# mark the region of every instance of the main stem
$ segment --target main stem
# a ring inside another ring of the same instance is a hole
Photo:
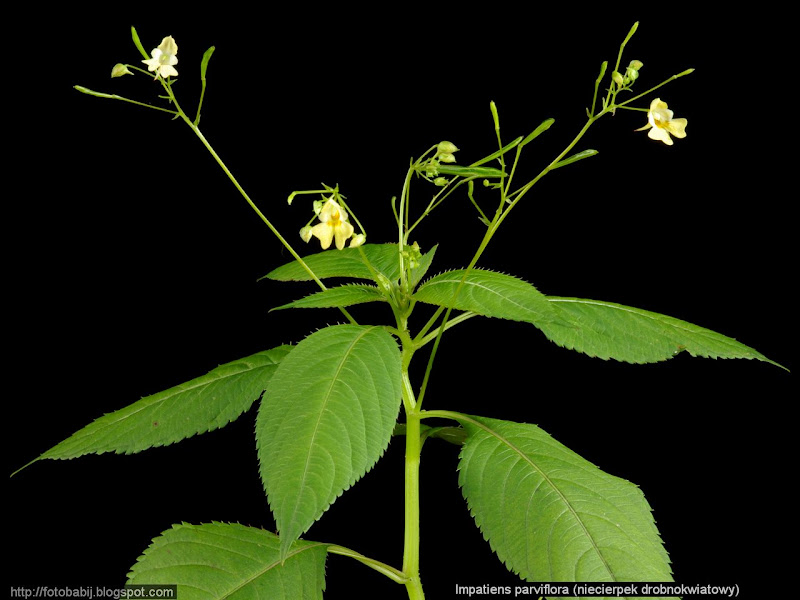
[[[420,414],[416,408],[406,411],[406,446],[405,469],[405,523],[403,572],[408,579],[405,584],[407,589],[409,600],[424,600],[424,594],[419,574],[420,542],[419,478],[421,442]]]

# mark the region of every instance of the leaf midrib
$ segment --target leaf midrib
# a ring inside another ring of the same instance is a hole
[[[355,338],[353,340],[339,362],[332,380],[326,393],[316,421],[306,457],[301,483],[299,489],[304,489],[309,467],[310,460],[315,439],[318,432],[322,416],[325,412],[325,408],[330,400],[333,387],[338,379],[344,364],[350,356],[356,343],[360,341],[365,335],[374,329],[374,326],[366,329]],[[289,523],[294,523],[298,508],[299,503],[296,500]]]
[[[586,528],[583,521],[569,501],[554,482],[533,462],[515,445],[497,432],[480,422],[465,416],[465,420],[478,427],[509,447],[526,461],[558,495],[567,507],[574,518],[580,525],[586,536],[589,539],[596,554],[600,559],[609,576],[615,581],[617,581],[611,569],[596,543],[592,535]],[[548,544],[550,537],[548,536]]]
[[[499,292],[483,284],[466,279],[463,284],[465,286],[472,286],[475,288],[479,288],[492,294],[499,299],[507,301],[516,307],[527,312],[531,312],[538,315],[545,314],[534,311],[529,307],[522,304],[512,299],[508,295],[503,295]],[[461,279],[440,279],[431,283],[430,286],[434,287],[438,284],[448,283],[449,284],[461,284]],[[456,297],[456,303],[459,301]],[[516,280],[522,282],[522,280]]]
[[[289,552],[283,561],[280,558],[265,566],[262,570],[258,571],[249,578],[241,582],[240,584],[224,594],[221,598],[228,598],[272,569],[285,563],[285,561],[302,552],[316,548],[320,546],[327,546],[328,544],[320,542],[315,543],[309,543],[309,545],[301,548],[297,548],[293,551]]]

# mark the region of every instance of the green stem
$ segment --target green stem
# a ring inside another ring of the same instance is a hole
[[[405,583],[409,600],[424,600],[424,594],[419,574],[420,544],[419,470],[421,447],[420,413],[416,410],[407,411],[406,432],[405,483],[405,519],[403,573],[407,579]]]
[[[444,331],[454,326],[473,317],[480,316],[476,313],[472,312],[465,312],[460,315],[447,321],[444,326]],[[419,337],[415,340],[416,348],[420,348],[436,338],[439,334],[438,329],[437,332],[433,332],[419,339]]]
[[[579,142],[591,125],[609,111],[608,107],[595,116],[588,119],[584,126],[566,148],[554,159],[532,180],[513,194],[515,200],[511,201],[503,211],[501,205],[486,232],[477,250],[465,271],[453,298],[452,303],[445,314],[443,321],[438,330],[428,362],[421,387],[417,399],[417,409],[419,410],[423,402],[434,360],[443,334],[446,329],[449,318],[458,295],[468,275],[477,263],[499,227],[506,217],[514,207],[536,182],[553,169],[554,165],[561,161],[574,146]]]
[[[406,584],[409,580],[402,572],[382,562],[372,559],[350,549],[341,546],[333,545],[327,548],[328,553],[350,557],[383,574],[397,583]]]
[[[239,183],[235,177],[222,160],[199,129],[187,118],[181,113],[182,117],[189,126],[194,132],[246,201],[258,216],[267,226],[289,252],[295,260],[299,262],[310,276],[323,290],[327,289],[325,285],[307,265],[288,242],[280,233],[277,229],[256,205]]]
[[[116,95],[97,92],[79,85],[75,85],[73,88],[82,93],[89,95],[107,99],[117,100],[156,110],[169,113],[175,115],[179,114],[175,111],[152,105],[140,102]]]
[[[179,115],[182,119],[197,136],[217,163],[252,209],[289,252],[292,256],[304,269],[315,283],[323,290],[327,289],[323,282],[322,282],[271,222],[256,205],[199,129],[187,116],[180,107],[169,85],[164,82],[164,86]],[[350,315],[346,309],[340,307],[340,310],[350,323],[357,325],[357,321]]]
[[[684,76],[688,75],[695,71],[693,67],[678,74],[674,75],[660,83],[637,95],[625,101],[615,105],[615,108],[620,108],[637,100],[672,81]]]

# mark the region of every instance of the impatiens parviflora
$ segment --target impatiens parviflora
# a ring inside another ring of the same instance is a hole
[[[686,134],[685,129],[687,125],[687,119],[683,118],[673,119],[673,111],[668,109],[668,105],[657,97],[651,103],[648,113],[648,123],[635,131],[649,130],[647,135],[651,139],[661,141],[669,146],[673,144],[670,134],[678,138],[685,138]]]
[[[176,56],[178,50],[176,42],[172,36],[166,36],[162,41],[160,45],[152,51],[150,59],[141,61],[148,65],[148,71],[154,71],[163,78],[170,76],[178,76],[178,72],[173,66],[179,62]]]
[[[320,222],[311,228],[311,235],[318,238],[323,249],[328,249],[335,238],[336,247],[340,250],[344,248],[346,241],[354,234],[354,227],[348,221],[348,216],[346,211],[331,197],[324,204],[318,215]]]

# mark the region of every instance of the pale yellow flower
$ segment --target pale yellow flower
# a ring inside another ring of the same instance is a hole
[[[332,199],[328,199],[318,215],[320,222],[313,227],[311,231],[312,235],[319,239],[323,249],[327,249],[335,238],[337,250],[343,249],[346,241],[354,234],[354,228],[348,221],[348,215],[340,205]]]
[[[674,145],[670,134],[678,138],[685,138],[686,134],[685,129],[687,125],[687,119],[683,118],[673,119],[673,111],[669,110],[667,104],[656,97],[651,103],[648,113],[648,124],[635,131],[641,131],[649,129],[648,136],[651,139],[661,141],[668,145]]]
[[[152,58],[141,61],[148,65],[148,70],[156,72],[163,77],[174,76],[178,76],[178,72],[173,66],[179,62],[176,56],[178,50],[176,42],[172,36],[166,36],[162,41],[160,45],[151,52]]]

